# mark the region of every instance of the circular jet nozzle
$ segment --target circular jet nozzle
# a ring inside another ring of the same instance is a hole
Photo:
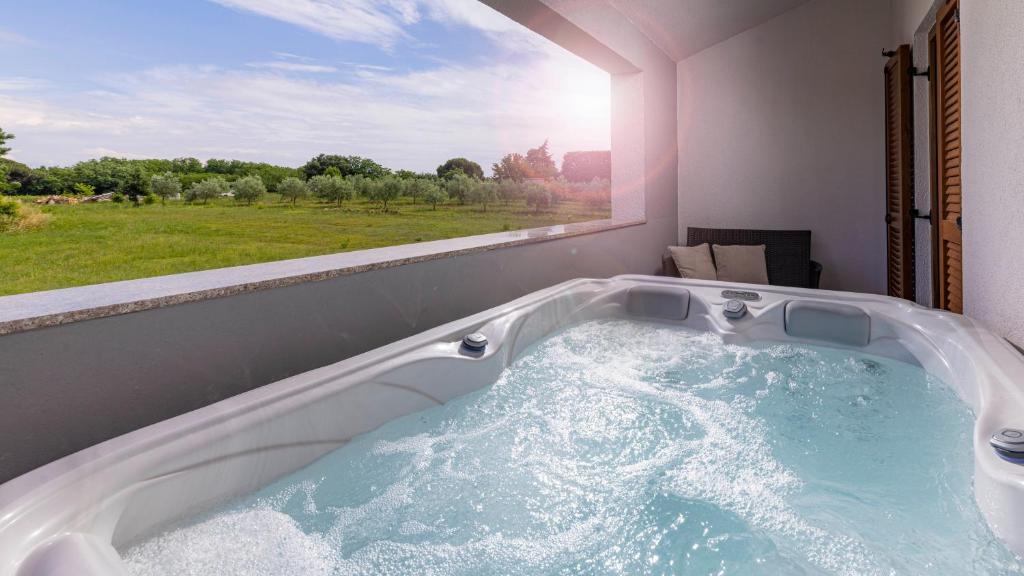
[[[1006,459],[1017,461],[1024,464],[1024,430],[1011,428],[1003,428],[993,435],[990,439],[990,444],[1000,456]]]
[[[486,348],[488,341],[484,334],[478,332],[476,333],[472,333],[465,336],[462,341],[462,345],[471,351],[477,352],[482,351]]]

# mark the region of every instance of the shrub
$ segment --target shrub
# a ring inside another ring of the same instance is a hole
[[[155,193],[150,192],[143,197],[143,203],[147,205],[155,204],[159,197]]]
[[[176,175],[171,172],[166,172],[161,175],[155,175],[151,177],[151,191],[160,198],[163,203],[168,198],[174,198],[180,195],[182,188],[181,181]]]
[[[195,183],[185,192],[185,201],[190,202],[202,201],[205,205],[211,199],[228,193],[230,190],[229,184],[222,177],[211,177]]]
[[[426,180],[426,185],[423,190],[422,195],[424,202],[431,204],[434,210],[436,210],[437,205],[443,203],[447,197],[447,193],[436,184]]]
[[[38,208],[30,204],[23,204],[18,200],[0,195],[0,232],[28,230],[42,225],[49,219],[49,215],[41,212]]]
[[[118,191],[113,193],[111,197],[111,201],[115,203],[122,203],[126,201],[127,197],[122,192]]]
[[[266,193],[266,189],[265,185],[260,177],[251,175],[239,179],[234,182],[231,187],[236,201],[241,202],[245,202],[248,206],[259,200]]]
[[[13,198],[9,198],[4,196],[0,196],[0,228],[4,228],[4,229],[18,219],[21,213],[21,203]]]
[[[536,212],[550,208],[552,201],[552,193],[547,189],[538,185],[529,185],[526,190],[525,195],[527,206],[533,207]]]
[[[353,193],[353,186],[351,182],[339,176],[335,175],[321,174],[323,175],[313,176],[308,182],[308,187],[316,197],[320,198],[327,201],[335,202],[340,206],[343,201],[352,199]]]
[[[95,194],[95,187],[88,184],[82,183],[77,183],[73,185],[74,194],[80,196],[91,196]]]
[[[290,200],[294,205],[298,199],[307,197],[309,192],[306,182],[296,177],[287,177],[279,183],[277,188],[278,192],[281,196],[282,200]]]

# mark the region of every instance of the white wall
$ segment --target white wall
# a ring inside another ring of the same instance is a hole
[[[962,132],[963,158],[963,232],[964,312],[1020,346],[1024,346],[1024,3],[1020,0],[961,0],[962,76],[963,125]]]
[[[890,0],[814,0],[678,63],[679,213],[680,237],[684,239],[686,226],[809,229],[813,232],[812,257],[824,265],[823,288],[880,293],[885,291],[884,163],[882,50],[891,40]]]

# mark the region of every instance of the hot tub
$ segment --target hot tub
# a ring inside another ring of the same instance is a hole
[[[194,524],[214,510],[262,489],[315,462],[388,423],[455,401],[496,383],[516,361],[553,336],[594,322],[639,339],[670,341],[678,333],[684,341],[727,347],[742,358],[769,349],[769,361],[784,365],[794,353],[813,363],[868,373],[901,366],[922,368],[968,407],[975,418],[961,453],[973,452],[973,492],[986,522],[1011,553],[1024,554],[1024,467],[995,453],[989,439],[1003,428],[1024,428],[1024,361],[1010,345],[964,317],[923,308],[906,301],[871,295],[623,275],[611,279],[570,281],[341,362],[296,376],[83,450],[0,486],[0,576],[129,574],[123,554],[137,555],[137,546],[173,527]],[[743,446],[730,437],[709,449],[702,439],[714,436],[707,424],[688,438],[690,422],[678,428],[680,438],[662,437],[659,449],[676,443],[697,448],[706,460],[688,459],[685,480],[678,469],[651,473],[698,486],[728,512],[728,522],[749,523],[762,532],[779,528],[731,496],[719,494],[716,478],[695,465],[719,466],[722,447],[728,445],[734,459],[748,461],[780,448],[771,440]],[[715,435],[734,426],[765,427],[750,417],[751,399],[766,398],[779,377],[766,367],[746,368],[736,382],[763,379],[749,398],[722,392],[713,363],[700,384],[717,397],[691,396],[693,401],[736,408],[736,422],[716,422]],[[573,441],[599,445],[604,422],[574,422],[571,410],[565,410],[559,430],[567,435],[586,430],[594,436]],[[850,573],[843,557],[821,560],[834,547],[828,543],[808,561],[811,572]],[[898,451],[937,453],[933,437],[916,432],[896,441]],[[656,382],[638,395],[661,395],[664,382],[690,377],[654,372]],[[850,414],[866,405],[876,415],[885,406],[871,406],[871,393],[850,395]],[[786,528],[827,542],[830,536],[803,520]],[[619,430],[617,453],[630,453],[629,432],[646,425],[639,422]],[[582,567],[561,566],[550,573],[616,571],[612,564]],[[675,429],[679,417],[658,408],[657,430]],[[420,522],[404,522],[400,531],[411,539],[431,528]],[[754,471],[788,480],[787,471],[767,461]],[[613,464],[606,476],[634,474],[636,463]],[[664,553],[648,552],[643,560],[664,573]],[[587,338],[600,339],[600,331],[571,333],[576,343],[588,349]],[[590,538],[610,528],[606,520],[585,525]],[[801,418],[829,420],[810,402]],[[746,499],[768,501],[775,495],[754,493],[743,484]],[[473,465],[468,463],[458,480],[473,485]],[[571,379],[589,370],[583,364],[558,376]],[[616,414],[614,401],[587,417]],[[668,523],[677,531],[692,510]],[[781,388],[778,392],[781,401],[800,391]],[[814,390],[815,378],[796,377]],[[672,355],[671,345],[662,345],[659,353]],[[580,545],[570,533],[567,548]],[[630,441],[638,446],[648,441],[642,436]],[[697,361],[684,357],[684,368]],[[545,511],[533,509],[534,521]],[[730,536],[712,540],[719,546]],[[493,503],[473,502],[482,509]],[[516,456],[505,464],[517,467]]]

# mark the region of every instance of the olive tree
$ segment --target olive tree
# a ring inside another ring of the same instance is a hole
[[[374,201],[382,203],[383,211],[387,212],[388,202],[396,200],[401,196],[404,189],[404,185],[402,180],[396,177],[388,176],[381,180],[377,185],[373,187],[369,198]]]
[[[483,211],[487,212],[487,206],[497,200],[498,195],[496,182],[491,181],[474,181],[468,192],[468,200],[473,203],[478,203],[482,205]]]
[[[470,177],[460,172],[449,175],[444,184],[449,197],[457,201],[461,204],[465,204],[475,181]]]
[[[436,183],[429,181],[425,181],[426,185],[423,190],[422,195],[424,202],[431,204],[434,210],[436,210],[438,204],[443,203],[447,197],[447,193],[443,190]]]
[[[204,205],[211,199],[216,198],[229,192],[230,187],[227,181],[220,177],[212,177],[197,182],[187,189],[185,193],[185,201],[192,202],[201,201]]]
[[[377,197],[379,193],[377,189],[382,185],[382,180],[357,175],[350,177],[356,194],[364,199],[373,200]]]
[[[310,192],[305,181],[295,177],[287,177],[278,184],[277,190],[283,200],[290,200],[294,206],[298,199],[307,197]]]
[[[416,204],[417,200],[423,197],[428,187],[434,185],[431,181],[425,178],[414,178],[406,181],[405,193],[412,199],[412,203]]]
[[[266,188],[260,176],[250,175],[234,181],[231,187],[236,201],[243,202],[249,205],[258,200],[266,193]]]
[[[340,176],[323,174],[311,178],[308,182],[308,187],[315,196],[329,202],[335,202],[340,206],[344,201],[352,199],[354,187],[351,182]]]
[[[523,197],[524,190],[521,183],[511,180],[501,180],[498,184],[497,194],[507,207],[510,203]]]
[[[529,185],[526,190],[525,196],[527,206],[533,207],[536,212],[549,208],[552,203],[552,194],[547,188],[537,185]]]
[[[162,202],[165,202],[167,198],[172,198],[176,197],[181,193],[182,187],[179,178],[171,172],[167,172],[161,175],[153,175],[151,178],[151,192],[160,197]]]

